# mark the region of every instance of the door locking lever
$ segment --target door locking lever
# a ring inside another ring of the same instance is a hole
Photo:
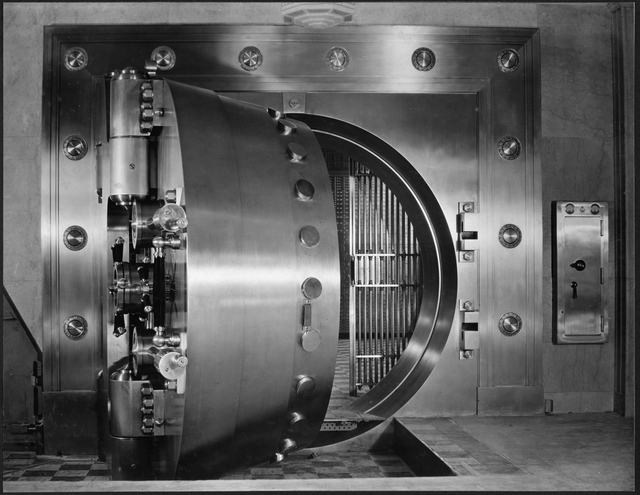
[[[573,299],[577,299],[577,289],[578,285],[577,282],[573,281],[572,281],[570,285],[573,290]]]

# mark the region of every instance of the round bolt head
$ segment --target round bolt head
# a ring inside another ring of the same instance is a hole
[[[298,381],[296,385],[296,395],[303,397],[307,397],[311,395],[315,389],[316,384],[314,379],[307,376],[302,376]]]
[[[592,214],[598,214],[600,211],[600,206],[597,204],[592,204],[590,210]]]
[[[300,179],[296,182],[295,189],[296,195],[300,200],[305,201],[312,199],[315,193],[315,189],[313,185],[308,181],[304,179]]]
[[[287,154],[291,160],[296,161],[302,161],[306,158],[307,154],[306,150],[302,145],[293,142],[288,144],[287,149]]]
[[[87,154],[88,150],[88,145],[86,141],[82,136],[76,135],[72,135],[67,138],[64,142],[62,148],[65,155],[68,159],[75,161],[81,160]]]
[[[63,330],[66,336],[70,339],[75,341],[83,338],[86,334],[88,330],[88,324],[85,318],[81,316],[77,315],[73,315],[68,317],[63,324]]]
[[[565,209],[566,213],[571,214],[573,214],[575,210],[575,206],[572,204],[567,204],[565,207]]]
[[[325,62],[330,69],[336,72],[341,72],[345,70],[349,64],[350,60],[348,52],[344,48],[340,47],[332,47],[327,53],[325,57]]]
[[[278,120],[277,129],[285,135],[289,135],[294,133],[297,131],[297,127],[295,123],[287,119],[281,118]]]
[[[503,234],[503,238],[507,243],[511,244],[517,241],[518,236],[517,232],[513,229],[511,228],[507,228]]]
[[[67,70],[72,71],[79,71],[83,69],[87,66],[89,58],[86,51],[79,47],[72,47],[65,52],[64,57],[64,63]]]
[[[522,325],[522,321],[519,315],[510,312],[502,315],[499,320],[498,325],[500,331],[503,335],[508,336],[513,336],[520,332]]]
[[[522,234],[520,229],[516,225],[510,224],[505,224],[500,230],[499,234],[498,239],[502,246],[508,248],[513,248],[517,247],[520,243],[522,239]]]
[[[301,288],[304,295],[307,299],[316,299],[321,295],[322,291],[322,284],[318,279],[313,277],[308,277],[303,283]]]
[[[319,332],[314,329],[310,329],[303,333],[301,337],[301,344],[303,348],[306,352],[312,352],[316,350],[320,346],[321,340],[321,336]]]
[[[85,229],[76,225],[74,225],[67,228],[63,234],[63,238],[62,239],[65,246],[70,250],[74,251],[78,251],[82,249],[87,245],[88,239],[88,235]]]
[[[307,225],[300,230],[299,237],[303,245],[309,248],[312,248],[318,245],[320,241],[320,235],[317,229],[313,226]]]
[[[502,51],[498,54],[497,61],[499,69],[503,72],[513,72],[518,68],[519,64],[519,55],[517,51],[513,49],[508,49]]]
[[[170,47],[166,46],[159,46],[152,51],[151,57],[151,61],[155,62],[157,66],[157,70],[164,71],[170,70],[175,66],[176,60],[176,55],[174,51]]]
[[[504,136],[498,144],[498,152],[501,157],[506,160],[515,160],[519,155],[521,151],[521,145],[518,139],[512,136]]]
[[[256,70],[262,66],[263,60],[263,55],[257,47],[251,46],[247,46],[239,53],[238,58],[241,68],[247,71],[252,71]]]
[[[414,68],[420,71],[427,71],[431,70],[434,66],[436,62],[436,58],[434,52],[428,48],[422,47],[414,51],[412,55],[412,63]]]

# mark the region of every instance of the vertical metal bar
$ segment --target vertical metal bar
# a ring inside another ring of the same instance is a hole
[[[395,198],[395,226],[394,230],[395,242],[395,275],[397,287],[396,289],[395,316],[394,334],[395,342],[395,350],[396,356],[400,356],[400,323],[401,325],[400,316],[400,286],[401,282],[400,273],[400,252],[401,254],[399,238],[400,214],[400,207],[398,198]]]
[[[356,309],[355,305],[356,299],[356,287],[354,286],[355,280],[350,280],[349,289],[349,388],[349,396],[357,396],[356,375],[356,328],[357,324],[356,319]],[[353,277],[357,279],[355,249],[355,231],[354,233],[356,202],[355,190],[354,164],[349,158],[349,176],[346,178],[348,190],[348,198],[349,224],[348,241],[350,261],[354,266],[350,273],[353,273]]]
[[[389,264],[391,260],[389,245],[389,189],[384,185],[384,252],[388,255],[384,257],[385,263],[384,284],[391,284],[391,278],[389,275]],[[390,363],[391,356],[389,354],[389,295],[392,289],[388,287],[384,289],[385,312],[384,352],[384,359],[385,377],[391,368]]]
[[[409,325],[409,320],[410,316],[409,311],[409,297],[408,286],[409,282],[408,271],[408,247],[407,216],[406,212],[403,212],[403,237],[404,241],[403,250],[405,254],[404,259],[403,283],[405,284],[404,303],[403,341],[403,350],[406,349],[407,341],[407,336]]]

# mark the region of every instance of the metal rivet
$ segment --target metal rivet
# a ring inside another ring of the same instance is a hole
[[[573,214],[575,210],[575,206],[572,204],[567,204],[565,208],[566,213],[571,214]]]
[[[280,447],[280,453],[282,454],[286,454],[296,449],[297,445],[297,444],[294,439],[286,438],[280,442],[279,449]]]
[[[296,182],[295,189],[296,194],[299,199],[305,201],[312,199],[315,193],[314,186],[308,181],[304,179],[301,179]]]
[[[80,160],[86,156],[88,149],[88,145],[86,141],[82,136],[78,135],[71,135],[64,141],[63,146],[63,151],[66,157],[71,160],[76,161]]]
[[[519,155],[521,151],[521,145],[518,139],[512,136],[505,136],[499,141],[498,146],[498,150],[499,154],[503,159],[508,160],[512,160],[516,159]]]
[[[317,278],[311,277],[306,279],[303,283],[301,288],[304,295],[307,299],[316,299],[321,295],[322,291],[322,284]]]
[[[277,126],[278,130],[286,135],[292,134],[296,132],[297,128],[297,127],[292,121],[282,118],[281,117],[278,121],[278,125]]]
[[[263,58],[262,54],[259,49],[253,46],[249,46],[240,51],[238,56],[238,60],[242,68],[247,71],[252,71],[257,70],[261,66],[263,62]]]
[[[307,376],[302,376],[298,381],[296,385],[296,395],[303,397],[307,397],[312,394],[315,389],[316,384],[314,379]]]
[[[74,315],[67,318],[63,324],[63,330],[66,336],[70,339],[76,341],[82,339],[86,334],[88,330],[88,325],[86,319],[78,315]]]
[[[70,250],[74,251],[78,251],[84,248],[88,241],[88,237],[87,233],[85,229],[79,226],[75,225],[69,227],[64,231],[63,236],[63,242],[66,247]]]
[[[87,66],[89,58],[86,51],[79,47],[72,47],[65,52],[64,57],[64,63],[66,68],[71,71],[79,71],[83,69]]]
[[[303,333],[301,337],[301,344],[304,350],[308,352],[312,352],[316,350],[320,346],[321,340],[321,336],[319,332],[314,329],[310,329]]]
[[[310,248],[317,246],[320,240],[320,235],[317,229],[313,226],[307,225],[300,230],[299,237],[303,245]]]
[[[511,224],[506,224],[500,229],[498,238],[502,246],[509,248],[513,248],[517,247],[520,243],[522,238],[522,234],[520,228],[515,225]]]
[[[502,314],[499,320],[498,327],[501,333],[506,336],[512,336],[517,334],[521,330],[522,326],[522,320],[518,314],[510,312]]]
[[[287,153],[290,159],[297,161],[301,161],[305,159],[307,155],[306,150],[303,146],[297,143],[293,142],[288,144],[287,149]]]
[[[590,210],[592,214],[599,214],[600,210],[600,205],[596,204],[592,204]]]
[[[519,63],[519,56],[516,50],[512,49],[508,49],[502,51],[498,54],[497,59],[498,66],[502,72],[512,72],[518,69]]]
[[[339,72],[344,71],[349,64],[350,60],[348,52],[344,48],[340,47],[332,47],[327,53],[325,57],[325,61],[329,68],[334,71]]]
[[[176,60],[176,54],[170,47],[166,46],[159,46],[153,50],[151,56],[151,60],[157,64],[157,69],[161,71],[166,71],[171,69],[175,66]]]
[[[412,63],[415,68],[420,71],[427,71],[431,70],[434,66],[436,62],[436,58],[434,52],[428,48],[422,47],[414,51],[412,55]]]

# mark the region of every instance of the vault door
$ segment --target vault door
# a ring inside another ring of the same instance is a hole
[[[283,118],[279,112],[217,95],[212,91],[161,79],[147,79],[142,73],[126,83],[152,93],[147,102],[150,117],[130,154],[112,131],[108,144],[111,154],[103,195],[108,198],[109,236],[119,236],[114,242],[115,278],[106,312],[115,299],[116,311],[108,320],[107,345],[110,450],[115,479],[192,478],[215,478],[235,468],[281,458],[289,452],[310,445],[320,429],[328,405],[335,366],[340,293],[337,232],[331,189],[322,151],[311,130],[301,122]],[[120,72],[111,81],[111,129],[118,114],[116,103]],[[140,179],[139,146],[148,146],[150,174]],[[142,273],[141,280],[152,279],[151,286],[130,284],[126,271]],[[173,211],[185,211],[177,226],[165,226]],[[127,245],[129,263],[122,262],[119,245]],[[127,230],[125,211],[131,211],[131,236]],[[133,293],[131,305],[117,304]],[[138,117],[133,111],[135,125],[130,133],[137,133]],[[143,305],[137,304],[136,294],[142,294]]]

